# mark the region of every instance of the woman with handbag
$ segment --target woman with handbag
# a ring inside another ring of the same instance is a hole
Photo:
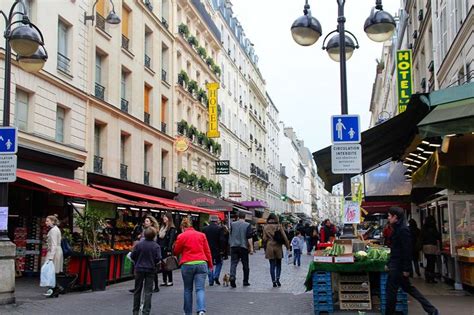
[[[47,236],[47,244],[48,248],[47,253],[45,259],[45,264],[50,263],[54,264],[55,275],[56,274],[63,272],[63,252],[61,246],[61,232],[58,226],[59,221],[57,215],[51,215],[46,218],[45,223],[49,230]],[[51,298],[54,297],[58,297],[59,293],[59,289],[56,280],[56,285],[54,288],[50,288],[44,295]]]
[[[425,281],[428,283],[437,283],[435,280],[435,268],[437,256],[439,253],[439,245],[441,241],[441,235],[438,230],[436,226],[436,222],[434,216],[428,216],[425,221],[425,223],[422,227],[420,234],[423,254],[425,255],[427,262],[425,273]]]
[[[275,214],[271,213],[267,219],[267,223],[263,230],[263,240],[265,251],[265,258],[269,260],[270,266],[270,271],[273,287],[281,287],[280,279],[281,269],[281,264],[283,255],[283,251],[282,247],[284,244],[289,252],[290,246],[289,242],[283,227],[279,223],[278,218]]]
[[[174,224],[172,214],[168,212],[163,216],[163,225],[159,231],[158,242],[161,248],[162,254],[162,258],[165,260],[172,255],[172,250],[175,240],[176,240],[177,230]],[[173,286],[173,275],[171,271],[162,270],[163,277],[163,281],[162,286]]]
[[[196,293],[196,310],[198,315],[202,315],[206,313],[205,293],[205,283],[208,276],[208,270],[213,270],[213,265],[211,253],[205,234],[197,231],[192,227],[192,223],[190,218],[184,218],[181,223],[181,228],[183,232],[177,238],[173,251],[175,256],[181,256],[180,263],[182,276],[184,284],[184,311],[185,315],[191,315],[193,307],[193,286],[195,287]]]

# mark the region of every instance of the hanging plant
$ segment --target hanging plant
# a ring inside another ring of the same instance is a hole
[[[191,79],[187,85],[187,88],[188,92],[192,94],[197,90],[198,86],[196,81],[192,80]]]
[[[207,56],[207,52],[204,47],[200,46],[197,48],[197,52],[200,56],[202,58],[205,60]]]
[[[188,178],[189,174],[188,173],[185,169],[181,169],[178,174],[178,181],[182,183],[186,183],[188,182]]]
[[[206,58],[206,64],[211,67],[212,70],[212,66],[213,68],[215,64],[213,58],[209,56]]]
[[[187,40],[188,40],[188,42],[191,46],[195,47],[195,48],[199,46],[199,42],[197,40],[195,36],[191,35],[192,36],[189,36]]]
[[[189,35],[189,29],[187,25],[183,23],[181,23],[178,27],[178,33],[187,38]]]
[[[179,74],[178,75],[178,83],[182,86],[184,87],[185,83],[187,85],[189,81],[189,77],[185,70],[181,70]]]

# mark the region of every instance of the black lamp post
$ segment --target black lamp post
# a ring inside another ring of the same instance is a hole
[[[338,5],[338,24],[337,29],[331,32],[325,37],[322,48],[328,52],[330,58],[336,61],[340,62],[340,79],[341,101],[341,115],[348,114],[347,86],[346,71],[346,60],[352,56],[353,51],[359,47],[357,39],[351,32],[345,30],[345,21],[344,10],[345,0],[336,0]],[[391,38],[396,26],[394,18],[388,13],[382,10],[382,0],[376,0],[376,5],[372,10],[370,16],[365,20],[364,30],[370,39],[379,42],[383,42]],[[307,0],[305,0],[304,15],[298,18],[291,27],[292,37],[299,44],[303,46],[308,46],[314,44],[322,34],[321,26],[318,20],[311,15],[310,8]],[[351,189],[350,176],[343,174],[343,193],[344,197],[350,195]],[[326,40],[332,33],[337,33],[328,42],[325,46]],[[346,35],[347,32],[351,37]]]
[[[109,0],[112,6],[112,8],[105,20],[108,24],[115,25],[120,24],[121,20],[119,16],[116,14],[114,5],[112,0]],[[96,6],[99,0],[96,0],[93,5],[92,10],[92,15],[87,15],[86,11],[85,13],[84,11],[84,23],[85,25],[87,20],[91,20],[93,25],[95,19],[94,12]]]
[[[11,81],[11,52],[13,48],[20,67],[27,72],[37,72],[42,69],[48,57],[45,49],[43,36],[41,32],[29,19],[26,10],[27,10],[22,0],[15,0],[10,10],[8,15],[3,11],[0,10],[1,15],[4,17],[6,28],[4,33],[5,41],[5,64],[4,87],[3,122],[2,126],[10,126],[10,103]],[[0,206],[4,207],[8,207],[8,183],[0,183]],[[9,240],[8,235],[6,230],[0,230],[0,241],[4,241]],[[20,10],[17,10],[17,6],[20,6]]]

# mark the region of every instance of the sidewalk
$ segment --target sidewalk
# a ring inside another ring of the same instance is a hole
[[[250,287],[242,287],[242,271],[240,263],[237,272],[237,288],[233,289],[229,287],[215,286],[206,288],[207,308],[208,314],[260,314],[264,315],[285,314],[305,315],[313,314],[312,292],[305,293],[303,284],[312,256],[302,255],[302,264],[300,268],[283,263],[282,270],[282,288],[273,288],[269,273],[268,261],[264,259],[263,250],[250,257]],[[38,286],[39,279],[19,279],[17,286],[17,306],[0,306],[0,314],[100,314],[109,314],[118,315],[131,313],[133,296],[128,290],[133,287],[133,280],[109,286],[105,292],[74,292],[63,295],[56,299],[48,299],[43,297],[44,289]],[[472,296],[460,296],[445,285],[427,285],[415,278],[414,284],[440,309],[442,315],[454,312],[458,315],[474,315],[474,300]],[[180,272],[176,271],[174,275],[174,287],[161,287],[161,292],[153,294],[152,303],[152,314],[182,314],[182,303],[183,287]],[[416,301],[409,301],[409,315],[425,314]],[[223,269],[223,273],[228,273],[231,261],[225,260]],[[338,312],[334,314],[357,314],[357,312]],[[372,311],[366,314],[377,314]]]

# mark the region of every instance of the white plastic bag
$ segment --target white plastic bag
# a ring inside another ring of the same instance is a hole
[[[131,257],[131,252],[130,252],[125,256],[133,263],[134,263],[133,259]]]
[[[40,278],[40,286],[43,287],[49,287],[54,288],[56,285],[55,268],[53,262],[50,260],[43,264],[43,265],[41,269]]]

